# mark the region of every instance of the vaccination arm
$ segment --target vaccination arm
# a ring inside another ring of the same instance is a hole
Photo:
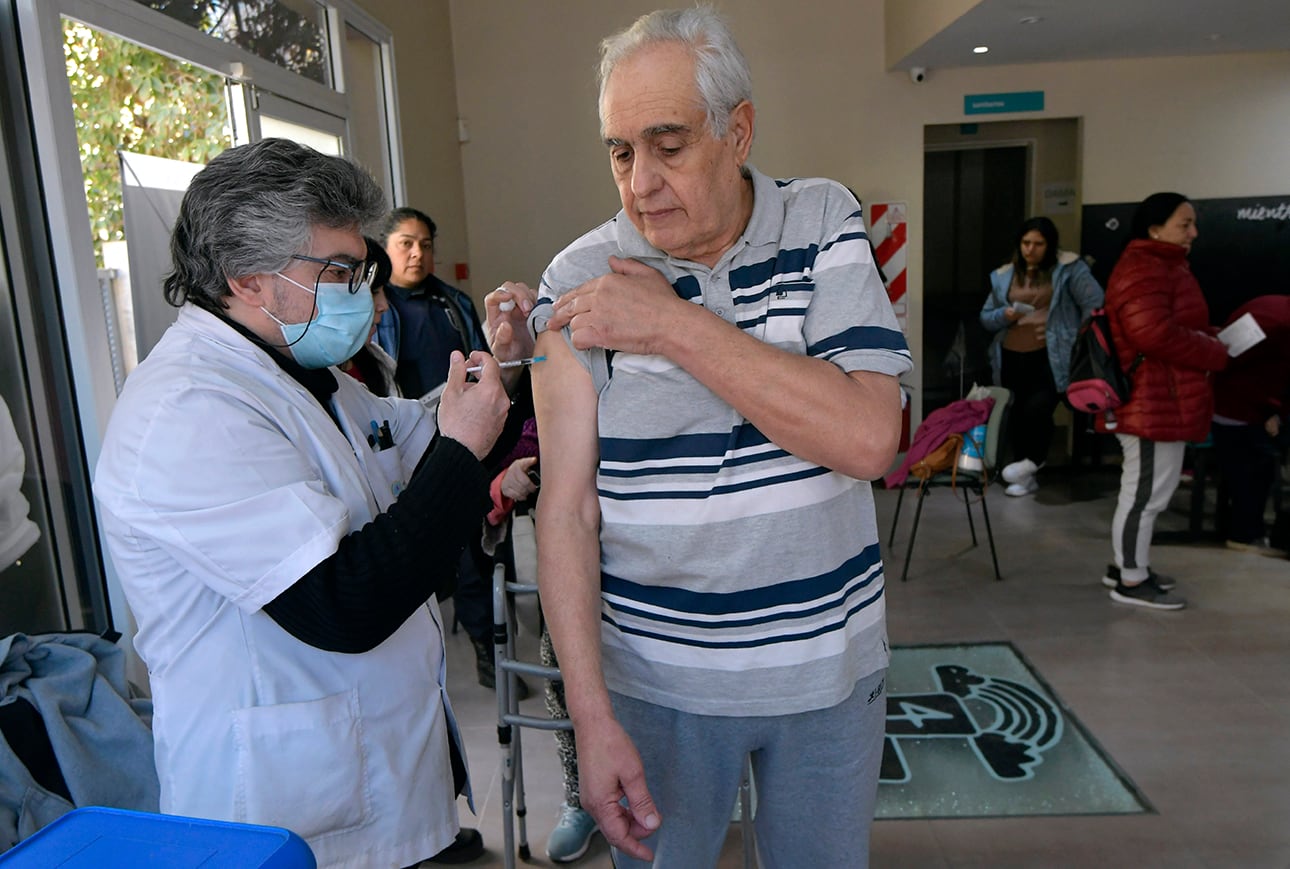
[[[598,401],[591,380],[557,330],[540,334],[536,348],[548,358],[533,375],[538,428],[542,442],[548,445],[543,455],[543,491],[536,517],[538,548],[538,579],[544,611],[560,665],[568,707],[576,735],[582,806],[594,817],[609,843],[637,858],[649,861],[653,853],[639,841],[659,827],[658,813],[647,790],[642,762],[633,744],[614,716],[601,667],[601,613],[599,543],[599,511],[595,479],[598,456],[596,413]]]
[[[900,394],[896,376],[870,371],[845,372],[830,361],[781,350],[751,336],[702,307],[678,297],[664,275],[637,261],[610,257],[611,273],[587,282],[556,300],[548,329],[571,326],[573,344],[580,349],[596,346],[640,354],[662,355],[679,365],[752,423],[774,443],[796,456],[858,479],[874,479],[886,471],[894,457],[900,433]]]

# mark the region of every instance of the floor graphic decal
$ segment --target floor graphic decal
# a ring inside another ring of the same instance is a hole
[[[887,728],[879,789],[877,818],[925,818],[1138,813],[1152,810],[1149,804],[1011,643],[894,647],[887,682]]]

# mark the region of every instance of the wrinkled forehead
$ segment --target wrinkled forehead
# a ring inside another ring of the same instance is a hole
[[[630,141],[648,130],[670,125],[701,127],[706,119],[706,110],[695,80],[695,60],[689,48],[679,43],[660,43],[643,47],[619,62],[606,81],[599,107],[603,137]]]

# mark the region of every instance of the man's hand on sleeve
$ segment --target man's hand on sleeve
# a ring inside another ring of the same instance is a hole
[[[449,374],[439,403],[438,428],[443,435],[459,442],[481,460],[487,455],[503,428],[510,406],[510,401],[501,380],[500,371],[496,360],[486,352],[476,351],[470,355],[469,366],[480,366],[476,383],[467,380],[467,362],[460,352],[454,350],[450,358]]]
[[[555,301],[548,329],[557,330],[570,326],[573,347],[580,349],[599,347],[637,354],[653,355],[662,354],[664,342],[679,325],[680,317],[668,315],[685,311],[676,306],[683,304],[666,278],[658,271],[635,260],[609,257],[610,273],[586,282]]]
[[[653,852],[640,841],[655,832],[661,824],[660,815],[648,791],[641,759],[630,738],[615,719],[607,719],[593,726],[578,724],[575,730],[582,807],[592,815],[609,844],[640,860],[652,860]],[[620,802],[625,796],[627,805]]]

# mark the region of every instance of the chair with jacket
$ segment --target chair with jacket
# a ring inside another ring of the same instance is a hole
[[[1002,580],[985,495],[998,463],[1000,439],[1006,430],[1008,416],[1013,398],[1011,391],[1002,387],[977,387],[975,393],[994,401],[985,419],[984,443],[972,443],[970,431],[961,435],[963,442],[980,458],[979,462],[963,461],[956,455],[947,467],[899,479],[900,493],[894,513],[888,546],[893,548],[905,489],[916,484],[919,491],[918,500],[900,581],[906,581],[917,535],[924,500],[933,488],[944,487],[962,490],[973,547],[978,544],[968,492],[975,494],[980,502],[989,544],[996,580]],[[967,413],[972,402],[968,399],[964,419],[972,418]],[[918,463],[910,463],[916,469]],[[929,451],[925,457],[932,457]]]

